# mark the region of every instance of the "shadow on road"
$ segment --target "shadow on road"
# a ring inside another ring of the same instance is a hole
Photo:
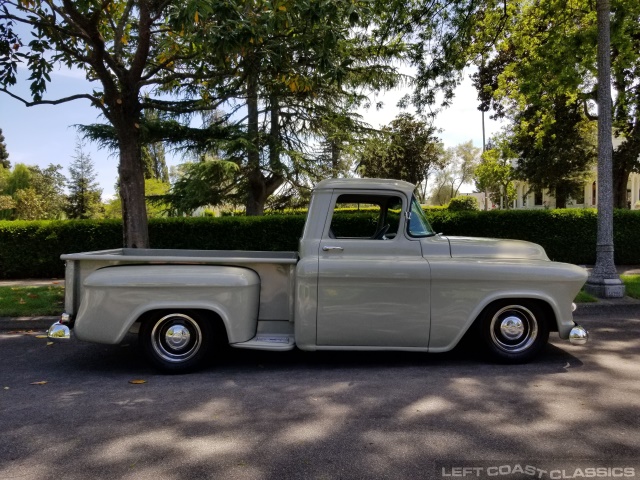
[[[135,339],[128,339],[124,346],[100,346],[76,342],[53,346],[45,357],[40,357],[43,346],[33,339],[0,337],[0,353],[7,343],[21,341],[26,347],[12,358],[12,380],[34,374],[34,360],[40,361],[38,375],[62,375],[43,387],[17,385],[2,397],[3,444],[0,448],[0,477],[85,479],[90,478],[172,479],[195,478],[435,478],[434,466],[442,462],[528,460],[609,462],[613,459],[640,459],[639,415],[640,395],[640,322],[635,319],[587,319],[583,323],[592,330],[592,345],[577,348],[555,339],[538,361],[524,365],[508,366],[485,363],[475,353],[462,348],[446,354],[379,352],[307,352],[272,353],[230,349],[214,366],[193,374],[178,376],[158,375],[135,350]],[[133,377],[147,380],[145,385],[127,384]]]

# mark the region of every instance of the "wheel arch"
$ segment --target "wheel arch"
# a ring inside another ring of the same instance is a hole
[[[207,308],[185,308],[181,306],[179,307],[166,307],[158,308],[152,307],[142,312],[135,320],[132,325],[140,324],[157,315],[169,314],[178,312],[187,314],[194,313],[210,321],[214,329],[215,333],[224,335],[224,343],[229,343],[227,325],[229,322],[228,317],[223,317],[223,316],[219,309],[209,307]],[[228,320],[225,322],[224,318]]]
[[[540,294],[510,294],[498,296],[488,301],[483,302],[483,306],[474,310],[475,314],[471,316],[472,320],[464,332],[466,333],[474,328],[481,320],[484,314],[499,303],[506,301],[529,301],[538,305],[544,312],[548,325],[550,331],[558,331],[558,325],[557,320],[558,316],[552,304],[554,303],[551,299],[544,295]]]

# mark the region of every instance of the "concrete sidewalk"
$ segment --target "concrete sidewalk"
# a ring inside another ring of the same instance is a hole
[[[640,314],[640,300],[629,297],[625,297],[621,299],[599,299],[597,303],[584,303],[578,304],[578,307],[574,315],[578,317],[584,315],[599,315],[609,313],[613,314],[623,313]],[[0,331],[23,330],[43,330],[48,329],[51,324],[58,320],[58,316],[40,316],[38,317],[0,317]],[[18,279],[16,280],[0,280],[0,286],[22,286],[26,287],[47,286],[53,286],[64,287],[64,279]],[[640,275],[640,265],[634,265],[630,266],[616,266],[617,270],[620,275]],[[590,270],[593,266],[582,266]]]

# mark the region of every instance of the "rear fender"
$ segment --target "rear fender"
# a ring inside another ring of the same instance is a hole
[[[252,270],[239,267],[199,265],[128,265],[103,268],[92,273],[84,280],[80,305],[74,328],[75,335],[81,340],[110,344],[119,343],[134,323],[148,312],[155,310],[208,310],[219,316],[224,324],[230,344],[249,340],[256,334],[259,304],[260,286],[259,276]]]

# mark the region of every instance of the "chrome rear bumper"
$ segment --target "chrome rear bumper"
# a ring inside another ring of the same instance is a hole
[[[51,325],[47,332],[48,338],[57,339],[70,339],[70,332],[72,324],[72,318],[68,313],[63,313],[61,316],[59,321]]]

